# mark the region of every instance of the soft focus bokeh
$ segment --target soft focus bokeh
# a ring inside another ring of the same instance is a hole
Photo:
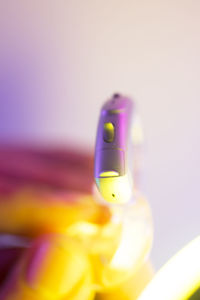
[[[20,142],[46,144],[66,144],[73,143],[91,148],[94,144],[99,109],[104,100],[114,92],[120,92],[131,96],[137,101],[143,122],[146,137],[145,154],[145,192],[149,199],[153,212],[155,228],[154,244],[152,254],[154,264],[158,268],[185,244],[199,234],[200,222],[199,214],[200,208],[199,193],[200,158],[200,136],[199,132],[200,120],[200,87],[199,83],[200,73],[200,2],[196,0],[142,1],[120,0],[101,1],[87,0],[83,1],[23,0],[15,1],[1,0],[0,8],[0,142]]]

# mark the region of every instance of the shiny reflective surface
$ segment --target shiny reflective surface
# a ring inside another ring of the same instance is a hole
[[[134,106],[132,100],[126,97],[119,95],[115,95],[104,104],[101,110],[96,139],[95,158],[95,171],[94,169],[96,183],[102,195],[108,202],[123,203],[130,201],[132,195],[133,183],[133,170],[131,169],[133,161],[131,150],[131,143],[133,143],[131,133],[132,122],[133,120]],[[104,179],[101,177],[102,172],[116,172],[120,175],[114,178],[111,176]]]

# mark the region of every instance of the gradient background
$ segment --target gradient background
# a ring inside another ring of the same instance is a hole
[[[94,0],[47,1],[41,0],[18,1],[0,0],[0,138],[1,142],[14,141],[22,141],[49,144],[73,142],[93,148],[99,111],[103,101],[114,92],[121,92],[132,96],[137,101],[142,118],[146,137],[145,160],[145,191],[152,207],[155,224],[155,235],[152,255],[154,264],[158,268],[170,257],[187,242],[199,234],[200,222],[200,193],[199,189],[200,167],[200,135],[199,131],[200,121],[200,16],[200,1],[196,0],[141,1],[121,0],[100,1]]]

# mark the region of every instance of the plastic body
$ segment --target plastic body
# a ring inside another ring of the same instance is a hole
[[[100,115],[97,132],[95,152],[95,166],[94,175],[97,186],[101,194],[105,200],[111,203],[125,203],[129,202],[132,196],[133,182],[132,170],[130,168],[132,165],[131,158],[132,150],[131,129],[133,125],[134,105],[132,101],[128,98],[116,94],[104,104],[101,110]]]

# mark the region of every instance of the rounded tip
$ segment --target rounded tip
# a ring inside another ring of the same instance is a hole
[[[113,96],[113,98],[119,98],[121,95],[118,93],[114,93]]]

